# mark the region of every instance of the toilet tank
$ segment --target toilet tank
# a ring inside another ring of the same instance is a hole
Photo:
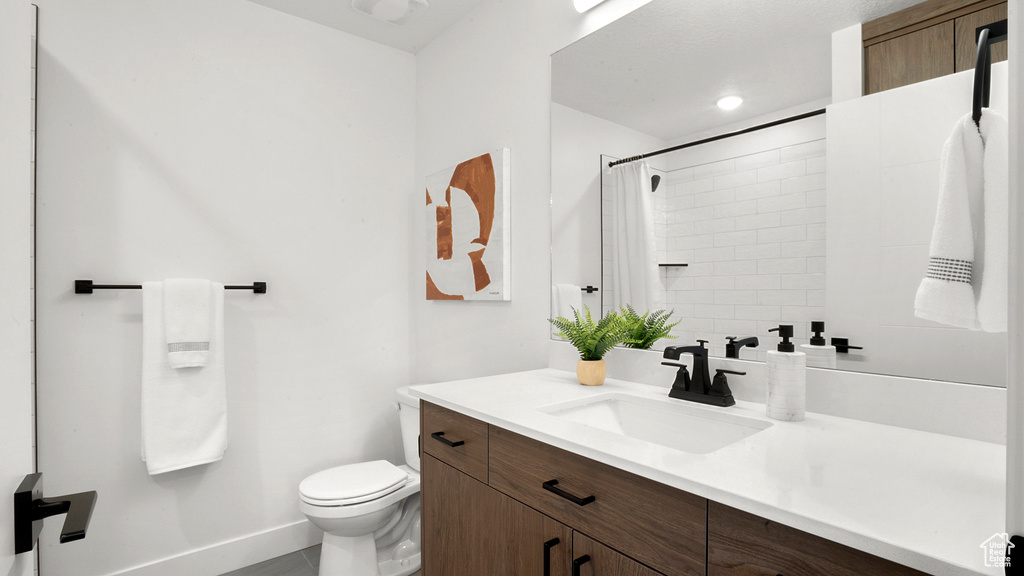
[[[409,386],[397,388],[397,395],[401,430],[406,464],[415,470],[420,471],[419,444],[420,420],[419,399],[412,396],[409,392]]]

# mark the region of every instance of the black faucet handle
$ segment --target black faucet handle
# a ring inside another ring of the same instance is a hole
[[[699,339],[695,341],[703,348],[705,344],[709,343],[709,341],[707,340],[703,340]]]
[[[742,375],[746,375],[746,372],[736,371],[724,369],[715,369],[716,375],[719,374]]]
[[[671,362],[661,362],[661,365],[683,368],[687,368],[687,365],[679,363]]]
[[[860,350],[864,348],[860,346],[853,346],[849,344],[849,339],[845,338],[833,337],[831,340],[831,345],[835,347],[837,353],[847,353],[851,350]]]

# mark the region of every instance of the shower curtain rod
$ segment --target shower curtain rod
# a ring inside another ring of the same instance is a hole
[[[609,162],[609,167],[613,167],[620,164],[631,162],[666,153],[744,134],[815,116],[821,115],[825,113],[827,109],[823,108],[809,112],[800,114],[744,129],[678,145],[664,149],[627,158]]]

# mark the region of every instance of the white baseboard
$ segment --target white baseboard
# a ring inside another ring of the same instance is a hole
[[[185,574],[192,576],[215,576],[312,546],[321,542],[323,533],[305,519],[297,522],[222,542],[113,573],[111,576],[178,576]]]

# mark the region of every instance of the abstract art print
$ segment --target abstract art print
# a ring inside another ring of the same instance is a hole
[[[431,300],[510,300],[510,246],[509,241],[510,219],[510,149],[505,148],[470,159],[426,178],[427,257],[426,262],[426,299]]]

